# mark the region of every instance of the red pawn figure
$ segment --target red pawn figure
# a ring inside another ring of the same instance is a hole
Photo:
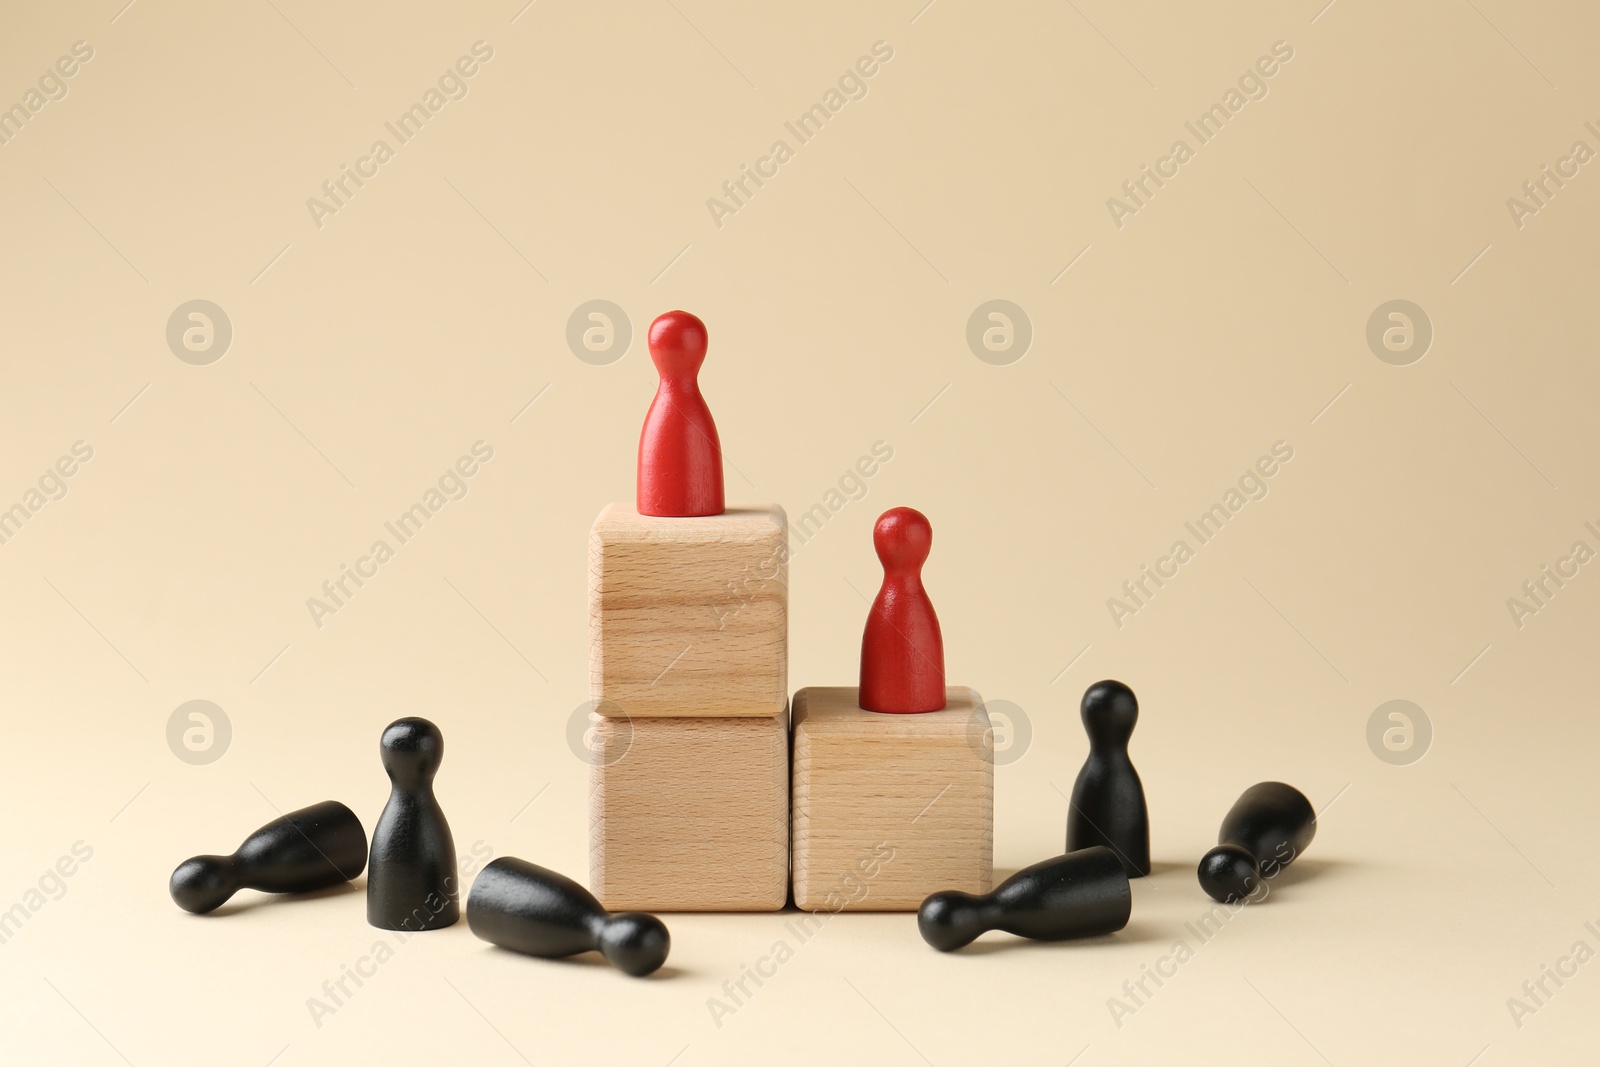
[[[707,349],[707,333],[702,321],[685,311],[670,311],[653,320],[648,335],[650,354],[660,376],[658,389],[646,417],[640,437],[637,471],[637,510],[641,515],[682,517],[718,515],[725,511],[722,461],[719,438],[712,416],[699,390],[697,376]]]
[[[931,548],[931,524],[923,514],[912,508],[898,506],[881,515],[874,528],[874,547],[884,567],[884,579],[866,624],[862,646],[859,706],[868,711],[891,713],[921,713],[941,710],[946,704],[945,671],[941,630],[937,616],[922,584],[920,572]]]

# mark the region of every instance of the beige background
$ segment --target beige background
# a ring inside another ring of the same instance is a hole
[[[0,501],[9,506],[80,440],[94,455],[0,550],[0,644],[8,741],[0,905],[42,903],[0,948],[0,1027],[9,1062],[91,1064],[974,1062],[1466,1063],[1572,1063],[1591,1056],[1600,965],[1587,963],[1519,1026],[1506,1002],[1583,941],[1600,950],[1593,721],[1600,580],[1588,565],[1519,629],[1505,602],[1599,523],[1593,288],[1600,177],[1589,164],[1519,230],[1505,201],[1600,123],[1600,17],[1586,4],[1304,2],[1242,5],[879,3],[773,7],[674,0],[601,7],[550,0],[360,7],[287,0],[9,5],[0,39],[0,103],[18,101],[80,39],[94,54],[0,151],[6,387],[0,391]],[[1012,704],[1033,735],[997,769],[996,868],[1009,871],[1060,849],[1065,799],[1085,750],[1076,699],[1098,677],[1126,679],[1145,709],[1133,750],[1150,798],[1157,875],[1136,885],[1133,923],[1102,943],[1039,947],[996,936],[955,957],[929,951],[906,915],[840,916],[718,1027],[706,1002],[772,950],[790,916],[673,916],[670,970],[652,982],[493,951],[462,927],[412,940],[319,1026],[306,1002],[373,947],[356,891],[188,917],[166,898],[166,875],[187,854],[227,849],[275,812],[335,796],[372,824],[387,794],[374,742],[392,717],[427,714],[450,742],[437,787],[463,854],[516,855],[583,876],[585,769],[565,738],[585,691],[584,534],[602,504],[631,495],[636,434],[655,381],[641,337],[654,314],[681,305],[706,319],[713,343],[703,379],[726,449],[730,499],[809,509],[879,440],[895,455],[792,561],[792,686],[850,682],[865,604],[878,577],[869,525],[889,505],[919,506],[938,531],[926,577],[944,624],[950,680]],[[1108,1007],[1208,909],[1191,872],[1240,790],[1269,776],[1294,782],[1325,809],[1316,843],[1267,904],[1241,913],[1130,1016]],[[455,500],[319,630],[305,604],[480,439],[495,454]],[[1280,439],[1295,458],[1121,629],[1105,603]],[[1120,230],[1105,204],[1280,40],[1294,58]],[[893,60],[720,229],[705,204],[881,39]],[[319,230],[306,204],[481,39],[494,57]],[[1436,330],[1425,359],[1393,367],[1367,348],[1367,318],[1391,298],[1417,302]],[[1367,747],[1368,716],[1391,698],[1420,705],[1436,734],[1424,760],[1395,767]],[[626,309],[635,343],[608,367],[578,360],[564,338],[573,309],[596,298]],[[1034,340],[1010,366],[982,363],[964,339],[972,310],[996,297],[1024,308]],[[219,362],[190,366],[167,347],[167,318],[193,298],[223,307],[235,336]],[[194,767],[167,748],[168,716],[194,698],[224,708],[234,735],[222,759]],[[45,873],[79,841],[93,856],[58,884]]]

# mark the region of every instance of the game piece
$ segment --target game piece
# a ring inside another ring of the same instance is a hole
[[[457,861],[451,831],[433,792],[433,781],[442,758],[443,734],[430,720],[410,716],[391,723],[380,737],[380,751],[384,767],[392,783],[391,793],[372,834],[367,890],[367,922],[378,928],[416,932],[447,927],[459,920],[459,888],[456,875]]]
[[[250,835],[231,856],[203,855],[184,860],[172,873],[169,884],[170,895],[181,908],[199,915],[215,910],[242,887],[273,893],[301,893],[329,887],[358,877],[367,863],[367,838],[357,816],[341,802],[326,801],[279,816]]]
[[[1049,941],[1109,934],[1125,927],[1131,914],[1131,891],[1128,876],[1119,857],[1107,847],[1095,846],[1042,861],[1017,872],[989,893],[976,895],[958,891],[942,891],[929,896],[918,910],[918,929],[925,941],[938,950],[947,952],[963,947],[988,930],[999,930],[1026,938]]]
[[[614,910],[691,911],[776,911],[785,905],[788,892],[789,842],[789,761],[787,713],[764,717],[619,719],[594,716],[590,739],[589,856],[590,884],[603,905]]]
[[[665,518],[641,515],[631,504],[615,504],[602,511],[590,530],[588,579],[590,695],[603,714],[674,717],[742,716],[772,718],[787,707],[788,519],[778,505],[733,508],[713,517]]]
[[[887,510],[876,522],[872,540],[884,570],[882,585],[872,605],[864,631],[860,669],[860,707],[869,711],[888,713],[927,713],[944,707],[946,692],[942,637],[938,619],[920,577],[931,546],[931,526],[925,515],[907,506]]]
[[[993,798],[993,728],[980,696],[968,687],[946,687],[941,630],[919,574],[931,547],[931,527],[926,517],[914,509],[898,506],[878,517],[872,539],[885,573],[863,634],[859,687],[806,687],[795,695],[793,707],[793,887],[796,906],[804,910],[914,910],[930,892],[943,887],[986,893],[992,884]]]
[[[648,333],[649,352],[659,374],[658,389],[647,414],[640,437],[637,470],[637,509],[642,515],[687,517],[717,515],[724,511],[724,483],[720,442],[711,414],[696,380],[706,354],[707,332],[699,318],[685,311],[670,311],[653,320]]]
[[[1129,757],[1128,744],[1139,715],[1135,694],[1122,682],[1106,680],[1089,687],[1081,701],[1081,718],[1089,739],[1090,751],[1073,788],[1066,826],[1066,851],[1071,852],[1103,844],[1117,854],[1130,877],[1141,877],[1151,872],[1148,813],[1141,780]]]
[[[979,693],[965,687],[948,687],[937,711],[913,715],[881,714],[861,709],[856,687],[808,687],[796,693],[793,706],[793,891],[796,907],[809,911],[912,911],[933,891],[945,888],[986,893],[993,883],[993,730]]]
[[[1205,854],[1198,867],[1199,884],[1214,899],[1225,904],[1249,899],[1262,879],[1270,879],[1290,863],[1310,844],[1316,832],[1316,814],[1309,800],[1299,790],[1280,782],[1261,782],[1247,789],[1223,818],[1217,846]]]
[[[595,949],[619,969],[632,976],[645,976],[660,968],[668,956],[671,940],[667,929],[657,917],[639,912],[611,914],[587,890],[566,876],[517,858],[505,857],[491,861],[475,879],[467,901],[468,928],[478,937],[505,948],[543,958],[563,958]]]

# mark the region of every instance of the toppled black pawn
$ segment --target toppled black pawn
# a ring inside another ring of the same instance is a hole
[[[1225,904],[1251,899],[1262,880],[1272,878],[1302,853],[1316,834],[1316,814],[1309,800],[1299,790],[1280,782],[1261,782],[1247,789],[1224,817],[1219,834],[1219,844],[1203,856],[1198,868],[1199,885],[1214,899]]]
[[[570,878],[520,859],[505,856],[488,864],[474,881],[467,902],[467,924],[475,936],[505,948],[544,958],[563,958],[595,949],[611,963],[629,975],[645,976],[659,969],[667,958],[671,940],[665,925],[653,915],[635,912],[613,914],[606,911],[594,896]]]
[[[443,755],[443,738],[439,728],[425,718],[411,717],[398,720],[387,727],[380,738],[381,758],[392,785],[390,797],[373,831],[367,888],[367,916],[369,924],[384,929],[418,932],[449,927],[458,921],[460,914],[456,856],[451,831],[433,792],[433,781]]]
[[[1014,874],[989,893],[978,895],[946,890],[929,896],[918,910],[918,928],[924,940],[939,951],[952,951],[968,944],[988,930],[999,930],[1035,940],[1053,941],[1109,934],[1125,927],[1131,914],[1131,887],[1121,860],[1107,847],[1095,846],[1037,863]]]
[[[329,887],[358,877],[367,863],[367,839],[358,817],[342,803],[328,800],[278,817],[250,835],[231,856],[203,855],[187,859],[174,870],[168,886],[173,900],[183,909],[200,915],[215,910],[243,888],[275,893],[301,893]]]
[[[1081,716],[1091,749],[1074,785],[1067,821],[1065,846],[1068,853],[1095,846],[1106,846],[1116,853],[1129,877],[1143,877],[1151,871],[1148,812],[1142,782],[1128,755],[1128,745],[1138,718],[1138,701],[1130,688],[1118,681],[1106,680],[1089,687],[1081,701]]]

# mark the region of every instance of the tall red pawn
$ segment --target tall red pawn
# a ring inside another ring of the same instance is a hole
[[[707,351],[707,333],[703,322],[692,314],[680,310],[665,313],[653,320],[648,333],[649,352],[661,379],[643,425],[638,451],[636,507],[640,515],[675,517],[719,515],[725,511],[723,468],[719,439],[711,413],[698,388],[697,376]]]
[[[897,507],[882,514],[874,527],[874,546],[884,569],[884,579],[866,623],[862,646],[859,706],[868,711],[891,713],[921,713],[941,710],[946,704],[945,670],[941,629],[936,614],[921,581],[921,569],[931,550],[931,524],[921,512],[908,507]]]

